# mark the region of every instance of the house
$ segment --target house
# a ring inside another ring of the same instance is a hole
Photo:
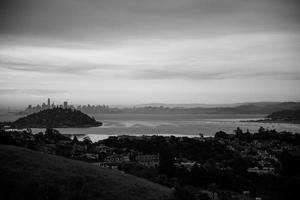
[[[157,167],[159,164],[159,154],[155,154],[151,155],[137,155],[135,159],[138,163],[148,167]]]
[[[112,149],[111,148],[106,146],[102,144],[97,146],[96,145],[95,149],[97,153],[111,153],[112,151]]]
[[[80,157],[84,156],[84,155],[87,150],[87,146],[85,145],[80,145],[74,144],[72,148],[72,149],[71,153],[72,157]]]
[[[275,174],[275,169],[271,167],[265,167],[261,168],[261,169],[257,167],[252,167],[254,168],[248,168],[247,171],[249,173],[265,174]]]
[[[101,168],[116,169],[118,169],[119,164],[115,163],[103,162],[98,162],[96,163],[92,163],[92,164]]]
[[[109,156],[105,158],[105,162],[113,163],[117,163],[128,162],[129,160],[129,156],[127,155],[119,154],[115,154],[110,156]]]
[[[175,163],[175,166],[180,168],[181,167],[185,168],[189,171],[191,171],[193,166],[195,166],[195,165],[199,167],[202,166],[200,164],[195,162],[194,160],[194,162],[188,161],[184,162]]]
[[[98,158],[98,154],[86,153],[85,155],[88,160],[97,160]]]
[[[7,128],[9,129],[4,129],[6,133],[7,132],[16,132],[21,133],[25,132],[28,133],[32,133],[32,130],[29,128],[18,129],[14,128]]]

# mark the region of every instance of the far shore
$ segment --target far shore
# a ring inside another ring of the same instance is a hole
[[[263,123],[270,123],[285,124],[300,124],[300,121],[292,121],[276,120],[266,119],[263,119],[259,120],[243,120],[239,122],[248,122]]]

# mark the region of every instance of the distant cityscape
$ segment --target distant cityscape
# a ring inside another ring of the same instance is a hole
[[[25,114],[29,114],[37,112],[42,110],[54,108],[58,107],[68,109],[76,109],[86,113],[94,113],[103,112],[109,110],[109,106],[107,105],[89,105],[91,104],[85,105],[77,105],[79,106],[70,105],[69,106],[68,101],[64,101],[63,104],[56,105],[53,101],[52,104],[50,98],[48,98],[47,101],[47,103],[43,102],[40,106],[40,104],[38,104],[35,106],[31,105],[31,104],[23,111]]]
[[[266,112],[270,114],[277,111],[286,110],[299,110],[300,106],[300,102],[289,102],[267,103],[251,103],[239,105],[235,107],[198,107],[184,108],[186,107],[175,107],[155,106],[133,107],[125,107],[121,108],[115,107],[110,107],[107,105],[89,105],[91,104],[83,105],[71,105],[66,101],[59,105],[57,105],[48,98],[46,103],[39,104],[35,106],[29,105],[25,110],[20,113],[25,114],[29,114],[41,111],[42,110],[54,108],[56,107],[68,109],[75,109],[87,114],[106,113],[125,113],[156,114],[257,114],[266,115]]]

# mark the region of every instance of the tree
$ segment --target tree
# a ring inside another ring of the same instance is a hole
[[[215,138],[228,139],[229,137],[229,136],[226,132],[222,131],[218,131],[215,135]]]
[[[169,177],[170,177],[174,174],[175,170],[174,162],[175,163],[174,157],[171,153],[170,151],[166,150],[161,152],[159,157],[160,161],[159,168],[158,168],[160,173],[165,174]]]
[[[258,133],[261,134],[265,133],[266,132],[265,128],[261,127],[258,129]]]
[[[89,136],[85,136],[83,139],[83,143],[86,145],[91,145],[92,143],[92,142]]]
[[[78,144],[79,142],[76,136],[75,135],[72,141],[73,144]]]
[[[238,126],[236,130],[234,130],[234,131],[236,135],[243,134],[243,132]]]

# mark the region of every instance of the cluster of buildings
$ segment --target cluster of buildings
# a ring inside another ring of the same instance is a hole
[[[256,140],[253,141],[248,143],[244,143],[242,144],[238,141],[231,141],[219,140],[220,143],[226,144],[226,148],[231,151],[237,152],[241,157],[249,161],[252,165],[252,167],[249,167],[247,170],[248,173],[253,173],[261,175],[262,174],[271,174],[275,175],[276,173],[276,168],[281,165],[280,164],[279,160],[271,152],[266,150],[269,149],[276,150],[275,146],[269,147],[265,144]],[[282,149],[277,151],[279,152],[283,150]],[[267,144],[270,145],[270,143]]]
[[[111,110],[108,105],[93,105],[87,104],[89,105],[80,105],[75,108],[78,110],[79,110],[84,113],[100,113],[107,112],[111,111]]]
[[[159,154],[143,154],[140,152],[128,149],[123,149],[112,147],[106,146],[103,144],[87,144],[83,141],[79,142],[80,141],[75,142],[68,137],[60,135],[57,130],[52,130],[52,133],[47,135],[42,133],[32,134],[31,129],[13,130],[6,129],[8,130],[1,130],[10,134],[14,141],[22,146],[30,148],[49,154],[60,155],[74,159],[79,160],[86,161],[100,167],[107,168],[119,168],[122,164],[130,162],[139,164],[149,168],[155,168],[159,166],[160,160]],[[41,144],[40,141],[44,141]]]
[[[49,97],[47,100],[47,102],[43,102],[42,104],[37,104],[36,106],[30,105],[23,111],[25,114],[29,114],[41,111],[42,110],[49,109],[57,107],[64,108],[69,108],[76,109],[82,112],[87,113],[97,113],[106,112],[110,112],[113,110],[107,105],[89,105],[91,104],[85,105],[79,105],[77,106],[69,105],[67,101],[64,101],[63,104],[57,105],[53,102],[52,103]]]
[[[135,156],[136,152],[131,151],[129,152],[125,152],[119,153],[117,149],[106,146],[102,144],[94,146],[88,150],[86,145],[80,145],[74,144],[72,148],[72,158],[79,159],[83,159],[87,160],[97,166],[105,168],[116,168],[122,164],[122,163],[131,162],[135,162],[142,165],[146,167],[158,167],[159,165],[159,154],[148,154],[146,155],[139,153]]]
[[[251,168],[248,168],[247,171],[249,173],[264,174],[275,174],[275,168],[271,167],[263,167],[261,168],[255,167]]]
[[[174,164],[176,168],[184,168],[188,170],[190,172],[194,166],[196,166],[200,167],[201,165],[202,164],[195,162],[197,161],[191,161],[185,158],[176,158],[175,156],[175,164]]]
[[[63,104],[57,105],[55,105],[53,101],[51,104],[50,98],[48,98],[46,104],[44,101],[41,105],[39,104],[35,105],[37,106],[29,105],[28,106],[24,111],[25,114],[30,114],[35,112],[39,112],[39,111],[53,108],[57,107],[64,108],[74,108],[74,106],[72,105],[68,105],[68,102],[66,101],[63,102]]]

